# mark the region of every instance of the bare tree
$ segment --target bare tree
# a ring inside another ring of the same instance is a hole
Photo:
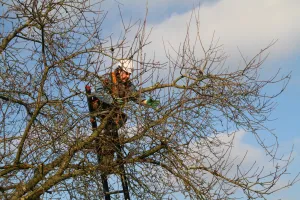
[[[264,53],[273,43],[250,60],[244,59],[243,65],[236,69],[223,67],[226,57],[222,52],[222,47],[213,39],[208,47],[203,46],[199,32],[193,44],[188,33],[181,47],[174,50],[176,57],[166,53],[167,63],[160,64],[153,59],[146,58],[142,51],[147,44],[148,35],[145,31],[146,20],[124,25],[119,37],[116,41],[110,36],[104,37],[102,33],[102,23],[106,15],[105,11],[99,10],[102,1],[34,0],[0,0],[2,6],[0,20],[1,29],[0,34],[0,109],[0,137],[1,183],[0,190],[2,199],[61,199],[99,199],[104,197],[100,174],[108,168],[111,172],[109,183],[112,198],[121,199],[122,195],[114,193],[121,190],[118,166],[124,165],[129,183],[130,196],[137,199],[154,199],[175,198],[174,194],[179,193],[193,199],[235,199],[236,192],[240,191],[240,195],[249,199],[267,198],[268,195],[295,183],[297,177],[283,186],[276,185],[282,176],[287,173],[291,159],[276,158],[277,142],[271,146],[260,137],[260,130],[268,130],[265,125],[274,106],[274,100],[285,88],[290,76],[278,77],[278,73],[268,79],[260,79],[260,70],[265,59]],[[120,142],[123,147],[123,159],[115,159],[111,166],[104,166],[97,162],[96,141],[107,122],[104,118],[96,129],[92,130],[84,88],[86,84],[92,85],[101,79],[100,75],[111,70],[120,59],[132,57],[137,68],[133,81],[138,85],[138,93],[143,93],[161,100],[161,104],[157,110],[136,104],[129,103],[123,108],[129,117],[125,127],[120,130]],[[223,140],[222,135],[238,133],[240,129],[254,134],[258,142],[270,158],[273,164],[273,171],[265,170],[258,162],[247,168],[242,167],[244,159],[238,162],[230,158],[233,140]],[[276,83],[282,87],[274,94],[265,94],[265,87]],[[195,47],[201,47],[204,56],[199,58]],[[130,33],[135,27],[136,33],[130,38]]]

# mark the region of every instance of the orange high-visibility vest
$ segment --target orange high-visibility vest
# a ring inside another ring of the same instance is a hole
[[[112,72],[111,75],[112,84],[111,91],[112,96],[115,97],[118,95],[118,87],[117,89],[118,85],[117,87],[118,82],[117,84],[117,78],[115,72]]]

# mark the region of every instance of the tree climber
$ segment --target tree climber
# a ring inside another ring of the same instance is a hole
[[[96,84],[96,90],[92,97],[97,100],[94,100],[92,105],[94,110],[100,112],[100,114],[96,116],[103,120],[106,116],[109,111],[114,108],[116,110],[113,115],[108,121],[104,129],[103,133],[104,139],[100,139],[99,149],[101,157],[102,157],[101,162],[106,166],[110,166],[110,164],[114,158],[114,152],[119,153],[120,149],[119,139],[118,134],[118,129],[122,127],[126,122],[127,118],[126,114],[122,112],[122,108],[128,101],[132,101],[143,104],[143,105],[147,105],[155,109],[160,103],[158,100],[154,100],[150,98],[146,99],[143,94],[138,94],[137,90],[130,80],[130,76],[133,71],[133,60],[122,60],[118,63],[118,67],[111,73],[103,74],[101,81]]]

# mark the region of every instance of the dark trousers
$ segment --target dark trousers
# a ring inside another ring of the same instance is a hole
[[[104,129],[100,135],[99,134],[99,138],[97,142],[97,148],[98,158],[99,162],[108,168],[107,171],[111,171],[111,165],[113,162],[115,156],[115,152],[117,153],[117,157],[121,155],[121,149],[120,141],[118,133],[118,131],[121,127],[125,125],[127,118],[126,114],[121,111],[121,109],[116,109],[115,113],[113,113],[112,117],[108,120],[106,125]],[[112,105],[107,104],[98,100],[94,100],[96,101],[93,101],[92,106],[93,110],[100,114],[96,115],[102,121],[113,108]]]
[[[98,146],[97,150],[99,158],[99,163],[105,166],[105,170],[108,174],[115,170],[112,165],[114,161],[115,156],[115,152],[118,159],[122,157],[122,151],[121,153],[122,148],[120,144],[120,139],[118,134],[118,130],[123,126],[125,125],[127,118],[127,116],[123,113],[119,112],[119,113],[114,114],[112,118],[108,120],[108,121],[104,129],[99,136],[99,140],[97,142],[97,146]],[[106,116],[100,116],[101,120],[102,119]]]

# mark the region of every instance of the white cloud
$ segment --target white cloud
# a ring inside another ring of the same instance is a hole
[[[230,0],[223,0],[215,4],[201,6],[199,11],[200,23],[200,33],[205,44],[208,45],[214,31],[216,32],[216,38],[220,38],[220,44],[224,44],[225,52],[231,55],[232,59],[241,58],[238,51],[237,45],[248,58],[253,56],[263,48],[267,46],[272,40],[279,40],[271,50],[271,58],[279,58],[282,56],[287,56],[298,48],[300,41],[300,14],[299,9],[300,5],[300,1],[292,0],[247,0],[242,1]],[[164,56],[164,50],[162,44],[162,38],[177,47],[181,41],[181,44],[185,37],[187,24],[190,18],[192,11],[179,15],[173,15],[168,19],[159,24],[152,24],[147,27],[154,27],[150,40],[154,42],[149,47],[148,51],[152,53],[155,49],[156,55]],[[196,28],[195,24],[192,24],[191,33],[191,39],[195,38]]]
[[[148,8],[150,9],[155,8],[161,10],[167,10],[169,6],[170,7],[179,6],[183,7],[182,6],[190,5],[190,6],[202,4],[210,4],[220,0],[185,0],[184,2],[181,0],[121,0],[117,1],[108,1],[103,3],[107,6],[109,6],[115,8],[115,7],[117,4],[122,5],[126,7],[128,6],[127,10],[131,8],[134,13],[138,7],[142,7],[144,8],[148,3]]]
[[[232,148],[230,152],[226,156],[225,154],[223,159],[228,161],[235,160],[233,165],[226,177],[234,177],[237,172],[237,165],[242,163],[239,169],[242,173],[245,172],[249,172],[248,176],[252,174],[258,175],[257,171],[262,172],[259,177],[261,177],[275,171],[277,165],[281,168],[286,165],[285,159],[288,159],[289,155],[285,154],[282,158],[282,160],[273,160],[268,156],[266,154],[263,148],[257,145],[253,145],[248,141],[245,140],[250,138],[245,136],[247,136],[250,134],[243,131],[239,131],[234,134],[229,135],[225,134],[220,134],[217,138],[221,141],[225,143],[232,143]],[[276,184],[272,189],[273,190],[279,189],[284,187],[289,184],[290,180],[294,178],[297,173],[288,168],[288,172],[292,172],[292,174],[287,173],[279,179],[279,180]],[[225,150],[230,147],[222,145],[223,146],[215,147],[215,151]],[[285,149],[286,148],[279,148],[277,153],[277,157],[280,157]],[[268,178],[261,179],[261,181],[266,181],[272,179],[272,175]],[[249,180],[255,181],[255,175],[253,178],[249,178]],[[284,190],[278,194],[284,194]],[[296,153],[291,156],[295,157]]]

